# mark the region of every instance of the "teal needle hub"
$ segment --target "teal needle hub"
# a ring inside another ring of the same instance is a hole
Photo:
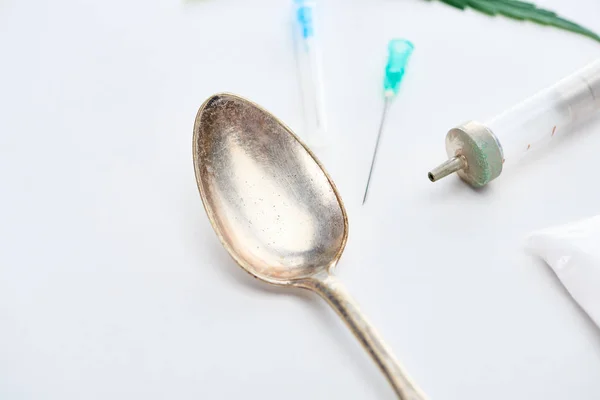
[[[393,97],[397,95],[403,77],[405,72],[405,68],[414,49],[414,45],[410,41],[403,39],[392,39],[388,45],[388,61],[385,69],[384,86],[384,93],[386,97]]]

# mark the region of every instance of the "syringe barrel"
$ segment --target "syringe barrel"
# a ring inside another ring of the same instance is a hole
[[[501,146],[504,160],[509,163],[517,160],[533,149],[551,140],[555,137],[571,132],[576,125],[600,111],[600,59],[573,74],[490,120],[484,124],[496,137]]]

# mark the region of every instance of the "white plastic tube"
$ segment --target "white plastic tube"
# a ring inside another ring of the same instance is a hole
[[[557,227],[551,228],[531,234],[527,241],[527,247],[535,254],[542,258],[552,269],[573,298],[600,328],[600,215],[588,219]]]

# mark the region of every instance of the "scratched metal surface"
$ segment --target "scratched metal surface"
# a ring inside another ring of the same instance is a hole
[[[211,97],[199,110],[194,129],[193,148],[197,180],[204,199],[205,208],[223,243],[239,264],[252,273],[274,282],[283,283],[290,279],[308,276],[335,263],[343,250],[347,235],[347,223],[345,210],[327,175],[302,143],[279,121],[256,105],[235,95],[223,94]]]

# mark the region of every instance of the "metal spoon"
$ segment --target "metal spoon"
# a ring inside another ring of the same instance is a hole
[[[199,109],[195,122],[193,140],[193,154],[196,179],[207,215],[222,244],[241,267],[255,277],[275,285],[304,288],[314,291],[327,301],[345,322],[385,375],[401,400],[424,400],[425,396],[408,377],[399,363],[340,283],[331,273],[342,253],[347,240],[348,222],[342,201],[331,179],[314,156],[287,126],[272,115],[252,102],[232,94],[216,94],[208,99]]]

